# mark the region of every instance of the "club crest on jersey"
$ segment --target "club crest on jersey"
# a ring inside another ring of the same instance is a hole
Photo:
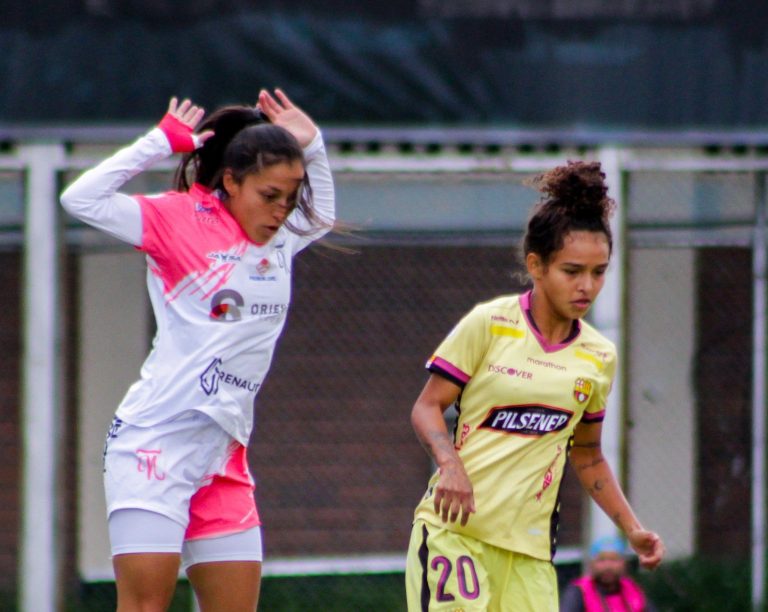
[[[573,395],[577,402],[581,404],[586,403],[590,398],[592,391],[592,385],[591,381],[581,378],[577,378],[574,384]]]

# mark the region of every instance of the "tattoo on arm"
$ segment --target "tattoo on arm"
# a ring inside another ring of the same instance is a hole
[[[573,446],[573,447],[580,448],[600,448],[601,446],[600,442],[588,442],[578,443],[574,441]]]
[[[424,439],[425,444],[424,445],[429,455],[433,458],[434,460],[438,450],[442,450],[445,452],[449,452],[454,449],[454,445],[452,439],[447,433],[439,431],[430,431],[425,434]]]
[[[575,466],[578,473],[588,469],[596,467],[600,464],[605,462],[605,459],[602,457],[598,457],[587,463],[579,464]]]
[[[598,479],[593,482],[592,486],[588,488],[589,493],[593,495],[601,492],[605,488],[605,484],[602,480]]]

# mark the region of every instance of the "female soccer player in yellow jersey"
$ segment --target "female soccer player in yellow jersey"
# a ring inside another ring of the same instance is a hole
[[[661,537],[645,529],[634,514],[600,449],[601,431],[606,402],[616,367],[615,346],[582,319],[602,289],[613,246],[609,218],[615,204],[609,197],[599,163],[570,162],[538,177],[532,182],[544,195],[531,214],[523,244],[525,263],[534,288],[524,294],[504,296],[480,304],[470,311],[442,342],[426,365],[431,374],[412,410],[412,424],[419,439],[438,467],[416,512],[407,561],[406,582],[409,610],[553,612],[558,608],[557,577],[551,561],[555,551],[559,489],[567,457],[583,486],[626,536],[645,568],[656,568],[665,553]],[[448,433],[442,413],[455,402],[459,414],[453,437]]]

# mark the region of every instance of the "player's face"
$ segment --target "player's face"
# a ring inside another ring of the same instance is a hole
[[[230,171],[225,172],[223,180],[228,196],[225,205],[235,219],[240,225],[251,240],[257,243],[266,243],[275,235],[296,205],[299,188],[304,177],[304,167],[300,160],[281,162],[268,166],[255,173],[248,174],[238,183]]]
[[[610,251],[607,236],[602,232],[574,231],[565,236],[563,247],[555,253],[547,265],[542,265],[532,273],[538,294],[544,297],[551,313],[556,319],[569,320],[578,319],[585,316],[604,285],[606,271],[609,263]]]

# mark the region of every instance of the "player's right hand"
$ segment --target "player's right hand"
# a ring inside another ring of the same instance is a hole
[[[434,490],[434,511],[440,516],[442,521],[454,523],[460,518],[460,525],[465,526],[469,520],[470,514],[476,512],[473,490],[471,483],[462,464],[458,461],[441,466],[439,470],[439,478]]]
[[[209,138],[213,135],[213,131],[209,130],[195,135],[194,130],[203,118],[205,109],[193,104],[190,100],[186,99],[179,104],[177,98],[173,97],[170,101],[167,113],[162,119],[158,126],[164,133],[169,142],[174,153],[184,153],[191,152],[198,148]]]

